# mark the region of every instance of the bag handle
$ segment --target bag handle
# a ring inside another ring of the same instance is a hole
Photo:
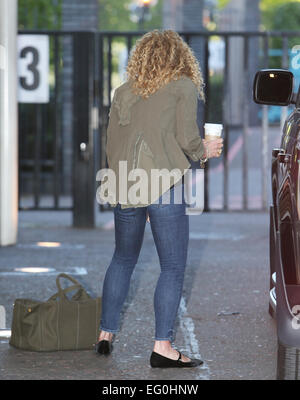
[[[84,291],[84,289],[80,283],[75,279],[69,275],[65,273],[61,273],[57,276],[56,280],[56,284],[58,289],[58,296],[61,298],[66,298],[66,293],[67,293],[77,288],[78,288],[78,293],[80,289]],[[64,278],[69,280],[75,284],[75,285],[62,289],[62,288],[60,284],[60,279],[63,278]]]
[[[66,293],[70,292],[76,289],[78,289],[77,293],[72,297],[76,297],[80,292],[81,291],[84,295],[84,297],[89,298],[91,298],[90,297],[83,287],[77,280],[65,273],[61,273],[57,276],[56,280],[56,284],[58,289],[58,293],[56,293],[49,298],[48,301],[51,300],[56,300],[57,297],[60,297],[62,299],[67,299]],[[64,289],[63,290],[60,284],[60,278],[64,278],[69,280],[75,284]]]
[[[71,286],[70,286],[66,288],[60,293],[58,292],[51,296],[48,300],[48,301],[55,300],[56,300],[57,297],[61,296],[61,293],[65,294],[72,291],[77,288],[80,290],[82,289],[77,287],[79,286],[77,285],[73,285]]]
[[[62,278],[68,279],[76,285],[74,286],[82,287],[82,286],[76,279],[65,273],[61,273],[57,276],[56,280],[56,284],[59,291],[60,292],[61,292],[65,291],[66,289],[63,290],[61,287],[59,279]]]

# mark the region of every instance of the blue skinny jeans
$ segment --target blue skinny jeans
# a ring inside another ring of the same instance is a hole
[[[120,331],[119,322],[121,311],[129,290],[131,277],[139,256],[143,241],[146,221],[146,210],[149,214],[151,229],[159,258],[161,272],[155,288],[154,297],[155,329],[155,340],[168,340],[172,343],[175,339],[174,330],[174,324],[181,298],[187,255],[189,236],[189,216],[185,214],[186,204],[184,200],[184,185],[181,180],[179,185],[173,186],[155,202],[145,207],[133,207],[122,210],[119,203],[114,208],[115,238],[115,248],[111,262],[107,269],[103,283],[102,300],[102,309],[100,323],[100,329],[109,332],[116,333]],[[162,204],[162,197],[168,196],[168,192],[170,196],[170,204]],[[176,191],[176,199],[181,199],[181,204],[175,204],[174,197]]]

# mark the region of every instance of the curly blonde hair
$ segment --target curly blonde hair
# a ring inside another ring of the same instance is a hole
[[[172,80],[177,80],[180,76],[185,75],[193,81],[197,88],[198,95],[200,99],[205,100],[204,91],[203,92],[204,83],[199,63],[193,51],[189,46],[176,31],[169,29],[161,31],[157,29],[148,32],[138,39],[130,53],[126,69],[127,80],[130,81],[133,92],[138,95],[147,98],[158,89]]]

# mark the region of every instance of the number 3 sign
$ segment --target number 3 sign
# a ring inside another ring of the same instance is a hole
[[[18,76],[19,74],[18,83],[18,101],[22,103],[49,103],[49,37],[45,35],[18,35]]]

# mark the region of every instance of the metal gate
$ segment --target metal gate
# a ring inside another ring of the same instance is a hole
[[[72,210],[74,226],[93,226],[95,212],[112,209],[107,205],[97,205],[96,200],[96,171],[107,166],[105,154],[106,130],[113,89],[122,82],[127,58],[134,43],[145,32],[95,32],[23,31],[18,34],[45,35],[49,37],[50,66],[49,70],[50,100],[47,104],[19,104],[19,208],[41,210]],[[257,69],[271,67],[292,69],[299,85],[299,72],[295,60],[300,32],[178,32],[192,48],[197,48],[205,83],[206,101],[199,121],[199,131],[203,135],[203,122],[218,122],[224,125],[224,147],[222,157],[209,161],[205,170],[205,211],[267,211],[270,186],[270,160],[271,148],[276,146],[281,135],[282,122],[289,111],[288,107],[276,108],[255,105],[252,100],[252,80]]]

